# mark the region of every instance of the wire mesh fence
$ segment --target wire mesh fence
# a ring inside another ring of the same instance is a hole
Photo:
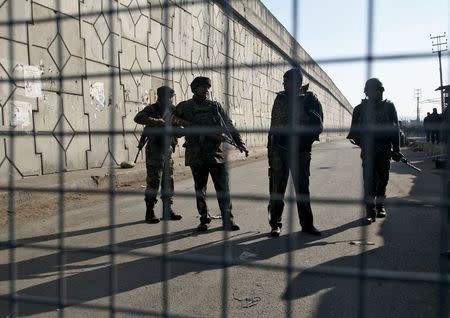
[[[367,79],[372,77],[373,63],[377,61],[410,61],[433,58],[432,54],[422,53],[378,55],[373,54],[374,30],[374,0],[367,1],[367,31],[367,55],[313,60],[296,41],[299,20],[303,14],[299,10],[299,1],[290,1],[293,24],[292,37],[257,0],[242,1],[149,1],[17,1],[8,0],[1,3],[0,42],[2,124],[0,133],[3,143],[2,179],[7,180],[0,189],[7,192],[8,240],[0,243],[0,249],[8,252],[8,291],[0,296],[8,306],[9,317],[20,315],[19,304],[52,305],[58,307],[57,316],[64,317],[68,306],[101,312],[113,316],[124,314],[151,316],[190,317],[171,313],[170,265],[178,263],[211,265],[221,269],[220,292],[221,310],[217,315],[229,318],[230,268],[235,265],[250,270],[284,273],[286,281],[285,317],[295,316],[292,306],[293,274],[305,271],[310,275],[342,278],[357,282],[357,317],[367,316],[366,301],[369,283],[375,281],[439,286],[439,317],[448,317],[448,259],[440,256],[440,273],[414,272],[370,269],[367,263],[367,245],[361,244],[358,267],[297,266],[293,256],[295,243],[293,215],[297,204],[306,202],[333,206],[360,205],[362,212],[366,199],[361,188],[361,197],[355,199],[329,196],[273,194],[269,196],[252,192],[233,194],[232,200],[264,202],[283,199],[287,204],[287,222],[289,235],[286,241],[287,260],[285,264],[243,262],[232,257],[229,231],[224,231],[220,256],[170,253],[171,235],[168,222],[163,222],[160,252],[144,252],[131,249],[117,240],[117,203],[124,197],[143,197],[142,191],[116,189],[115,180],[116,169],[120,162],[136,158],[145,163],[145,154],[138,155],[136,148],[142,129],[132,121],[136,113],[155,100],[157,88],[163,85],[172,87],[176,94],[176,104],[191,97],[190,83],[193,78],[202,75],[212,78],[211,97],[222,105],[226,115],[231,118],[249,148],[266,145],[269,133],[288,137],[288,152],[292,178],[296,179],[299,172],[295,164],[299,152],[298,145],[302,134],[311,133],[311,128],[297,125],[299,103],[294,99],[289,100],[289,126],[274,128],[270,126],[274,94],[281,89],[284,72],[291,68],[301,68],[306,82],[322,104],[324,112],[324,136],[346,136],[350,127],[353,107],[318,65],[365,62]],[[116,297],[122,290],[119,286],[118,270],[121,256],[148,258],[156,261],[162,278],[161,311],[144,310],[117,304]],[[108,222],[108,239],[106,245],[93,247],[88,244],[69,245],[65,242],[71,233],[66,231],[66,196],[71,193],[104,194],[107,198]],[[57,245],[16,238],[16,197],[18,192],[58,193]],[[104,303],[83,302],[71,297],[66,284],[70,277],[65,271],[69,253],[84,253],[108,257],[107,299]],[[56,297],[23,294],[17,286],[18,249],[34,249],[55,254],[57,261]],[[448,250],[448,170],[442,177],[442,195],[417,197],[414,203],[401,199],[392,199],[389,203],[393,207],[432,205],[441,209],[440,251]],[[204,125],[180,127],[167,122],[161,127],[145,130],[146,138],[162,137],[163,149],[169,149],[172,136],[196,137],[224,134],[224,127]],[[65,188],[65,172],[85,170],[107,166],[109,175],[107,189]],[[16,184],[20,177],[58,173],[58,186],[33,188]],[[163,217],[170,214],[169,157],[166,152],[161,192]],[[374,152],[374,135],[391,129],[377,124],[363,126],[361,133],[369,135],[369,151]],[[183,198],[196,198],[194,191],[176,191],[173,196]],[[177,145],[173,156],[184,157],[186,149]],[[217,199],[229,199],[229,192],[218,190]],[[364,226],[361,233],[362,241],[367,240],[368,230]],[[289,193],[295,193],[294,185],[290,184]],[[224,151],[225,163],[230,153]]]

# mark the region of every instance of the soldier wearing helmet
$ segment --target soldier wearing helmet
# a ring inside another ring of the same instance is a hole
[[[321,104],[314,93],[307,91],[308,85],[302,86],[304,76],[298,67],[285,72],[283,79],[284,91],[277,93],[272,110],[270,129],[268,140],[269,182],[270,201],[268,207],[272,237],[278,237],[281,232],[284,203],[283,198],[286,190],[289,174],[291,172],[297,198],[297,208],[302,231],[314,235],[321,235],[320,231],[314,227],[313,216],[310,202],[309,181],[310,173],[311,151],[313,142],[319,139],[319,135],[322,131],[323,114]],[[280,129],[291,128],[292,123],[296,129],[304,130],[294,137],[279,132]]]
[[[164,217],[173,220],[179,220],[183,217],[172,210],[174,186],[173,173],[173,163],[172,154],[177,143],[177,138],[173,136],[169,137],[167,142],[164,141],[164,137],[153,134],[149,134],[146,146],[146,152],[147,184],[145,194],[146,210],[145,221],[150,224],[155,223],[159,223],[159,219],[155,216],[154,207],[157,201],[157,195],[160,184],[162,190],[165,194],[160,195],[164,201],[167,197],[168,214]],[[171,121],[172,114],[174,107],[173,102],[174,90],[167,86],[162,86],[157,89],[157,101],[153,104],[147,106],[135,116],[134,121],[138,124],[146,125],[144,131],[146,131],[150,133],[165,126],[167,121]],[[167,143],[167,149],[163,146]]]
[[[234,221],[230,196],[228,172],[226,166],[223,145],[223,140],[219,134],[190,134],[185,137],[186,142],[183,146],[186,148],[185,157],[185,165],[190,167],[192,172],[196,194],[196,200],[198,212],[200,215],[200,223],[197,228],[198,231],[207,231],[211,220],[209,216],[206,200],[207,183],[210,174],[217,194],[217,198],[222,217],[223,225],[223,230],[240,230],[239,226]],[[209,99],[209,90],[211,87],[211,80],[206,77],[196,77],[191,84],[191,89],[193,93],[193,98],[182,102],[177,105],[174,112],[175,120],[186,127],[221,127],[221,119],[225,122],[234,141],[240,146],[244,148],[244,143],[240,135],[233,125],[230,119],[220,104]]]
[[[400,143],[399,138],[400,134],[396,109],[393,103],[383,98],[384,88],[380,80],[376,78],[372,78],[366,81],[364,88],[364,92],[366,96],[359,105],[355,107],[353,111],[351,127],[347,138],[355,144],[361,147],[361,154],[363,170],[364,192],[366,212],[364,223],[368,225],[376,221],[376,217],[382,218],[386,217],[385,201],[386,195],[386,188],[389,180],[390,160],[399,161],[404,157],[400,152]]]

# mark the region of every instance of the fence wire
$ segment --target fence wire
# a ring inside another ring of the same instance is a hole
[[[362,191],[360,197],[346,199],[330,196],[311,196],[292,195],[277,197],[288,203],[287,212],[289,237],[286,241],[287,259],[284,265],[267,264],[237,261],[232,258],[229,232],[223,230],[221,257],[169,253],[170,234],[168,223],[163,221],[162,252],[144,252],[135,250],[117,240],[116,231],[120,226],[117,222],[117,200],[126,196],[142,196],[142,192],[115,188],[116,165],[112,159],[108,164],[109,182],[107,189],[65,188],[65,173],[58,173],[58,187],[37,187],[16,186],[15,166],[10,163],[8,183],[0,189],[7,192],[8,228],[9,237],[7,242],[0,242],[0,250],[8,250],[8,266],[9,286],[8,295],[0,295],[0,300],[8,301],[10,318],[20,315],[18,303],[27,303],[35,305],[55,305],[59,308],[58,317],[67,316],[64,308],[74,307],[108,313],[111,318],[119,314],[127,314],[157,317],[191,317],[171,313],[170,290],[171,264],[185,263],[215,265],[222,269],[221,284],[221,317],[230,317],[229,304],[230,275],[229,270],[231,266],[239,266],[253,270],[263,270],[269,273],[280,272],[286,275],[287,296],[285,302],[285,317],[294,317],[291,297],[293,273],[303,272],[309,275],[322,275],[358,281],[357,304],[357,317],[367,316],[367,284],[372,281],[382,281],[439,286],[439,317],[446,318],[448,314],[448,261],[445,256],[440,256],[440,273],[432,273],[380,270],[369,269],[367,262],[367,245],[361,244],[358,268],[322,266],[313,268],[295,265],[293,256],[295,241],[293,217],[297,202],[311,202],[339,207],[345,205],[359,205],[363,214],[365,199]],[[214,5],[220,7],[224,17],[223,29],[225,45],[224,62],[213,61],[201,71],[224,72],[224,94],[222,98],[227,115],[231,113],[232,103],[232,85],[230,80],[234,71],[247,68],[255,69],[300,67],[305,70],[305,78],[332,99],[346,112],[351,113],[349,105],[332,89],[307,71],[309,66],[365,62],[367,79],[373,75],[373,63],[379,61],[413,61],[435,57],[429,52],[383,55],[375,55],[373,49],[376,22],[374,8],[376,0],[367,0],[367,55],[313,60],[308,56],[301,60],[297,42],[300,19],[303,13],[299,9],[300,1],[292,0],[290,6],[292,14],[293,26],[290,51],[286,53],[268,36],[246,18],[245,13],[237,10],[233,5],[234,0],[150,1],[134,6],[137,2],[124,6],[115,1],[101,1],[101,10],[82,10],[80,4],[77,12],[62,13],[63,0],[56,0],[56,17],[37,17],[30,19],[15,18],[20,15],[10,0],[0,6],[7,4],[7,20],[0,20],[0,27],[7,27],[10,43],[7,52],[8,61],[15,61],[17,53],[14,46],[15,28],[22,26],[56,23],[57,30],[64,28],[63,23],[78,18],[80,26],[83,19],[90,19],[102,16],[106,19],[111,36],[107,61],[111,67],[105,72],[86,69],[84,75],[66,73],[46,74],[41,77],[41,82],[55,82],[60,90],[70,80],[108,78],[111,93],[110,101],[113,106],[118,103],[121,92],[114,89],[122,70],[116,66],[116,49],[121,47],[121,30],[116,29],[115,17],[122,13],[148,14],[147,19],[152,19],[152,12],[162,12],[161,24],[163,28],[160,39],[169,44],[172,38],[169,28],[172,10],[182,10],[195,5]],[[121,256],[152,258],[159,261],[162,279],[161,297],[162,311],[143,310],[117,305],[118,281],[117,259]],[[66,231],[66,194],[79,193],[84,195],[103,194],[107,196],[108,210],[108,244],[96,247],[66,244],[66,238],[77,234]],[[98,256],[109,256],[108,279],[108,304],[96,304],[73,299],[67,294],[67,283],[68,275],[65,271],[68,254],[76,252],[92,254]],[[50,193],[58,194],[58,231],[56,235],[42,239],[35,237],[16,239],[16,196],[21,192]],[[17,252],[18,248],[54,252],[57,258],[58,270],[57,298],[41,296],[21,294],[17,287]],[[70,144],[74,136],[108,136],[108,151],[114,154],[117,141],[126,136],[136,136],[136,131],[118,127],[116,113],[110,110],[108,130],[90,126],[86,129],[65,130],[66,122],[62,121],[60,131],[48,130],[19,131],[12,128],[0,131],[0,136],[8,139],[9,159],[14,164],[17,143],[31,136],[57,138],[61,145]],[[258,61],[235,63],[231,58],[230,35],[230,22],[238,23],[275,51],[284,61]],[[441,210],[440,251],[448,250],[448,214],[450,207],[448,183],[449,173],[447,168],[442,179],[442,197],[417,197],[416,203],[401,199],[390,199],[391,207],[403,207],[425,205],[437,207]],[[137,70],[129,70],[130,76],[145,74],[149,76],[163,74],[164,85],[172,86],[173,76],[191,68],[175,64],[169,50],[161,66],[141,67]],[[169,145],[171,136],[177,134],[199,136],[221,132],[219,128],[203,127],[178,128],[167,124],[162,128],[146,132],[147,137],[162,136],[164,145]],[[299,135],[310,130],[298,126],[295,121],[297,105],[291,105],[289,128],[270,129],[270,131],[289,136],[289,162],[295,163]],[[168,197],[170,193],[168,175],[169,166],[166,161],[161,193],[163,200],[163,216],[167,217],[169,212]],[[8,78],[0,78],[0,84],[15,86],[24,79],[15,75],[14,63],[8,63]],[[269,197],[256,193],[233,194],[233,200],[245,200],[254,202],[269,201]],[[238,128],[243,134],[265,136],[270,132],[268,128],[246,126]],[[56,64],[64,65],[65,44],[59,40],[56,50]],[[368,125],[362,131],[370,136],[388,129],[379,125]],[[324,134],[342,134],[348,132],[348,127],[325,127]],[[65,152],[61,149],[58,154],[58,171],[63,172],[66,166]],[[176,191],[173,196],[183,198],[196,198],[192,192]],[[57,107],[60,114],[64,115],[67,111],[62,99],[58,98]],[[362,227],[362,239],[367,240],[368,228]],[[57,239],[57,245],[40,241]],[[209,9],[210,19],[216,18],[214,10]],[[16,96],[12,93],[8,103],[13,104]],[[218,191],[216,197],[221,198],[228,194]],[[298,173],[297,168],[290,172],[294,178]],[[289,193],[295,192],[291,182]],[[447,157],[450,152],[447,146]]]

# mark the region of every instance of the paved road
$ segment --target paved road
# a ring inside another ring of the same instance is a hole
[[[439,301],[439,287],[434,285],[376,280],[360,284],[359,278],[347,278],[312,272],[325,268],[329,270],[358,269],[363,258],[370,269],[432,273],[439,272],[439,209],[431,205],[424,205],[420,201],[424,195],[438,195],[441,183],[438,171],[431,169],[431,163],[418,163],[426,170],[419,176],[399,164],[393,164],[388,192],[390,197],[399,199],[412,205],[390,207],[388,218],[368,227],[361,227],[359,221],[362,211],[359,204],[340,204],[319,202],[323,198],[346,199],[357,199],[361,197],[361,177],[359,151],[344,141],[320,144],[313,150],[311,192],[316,200],[313,205],[316,226],[323,231],[323,237],[317,238],[300,233],[297,215],[292,213],[292,232],[290,236],[287,213],[281,238],[274,239],[268,238],[267,211],[267,200],[233,200],[234,213],[242,231],[227,233],[230,237],[224,241],[220,220],[213,220],[211,230],[203,235],[194,231],[198,221],[193,198],[176,198],[175,209],[183,214],[183,222],[167,222],[168,236],[167,254],[183,261],[171,261],[167,271],[168,283],[164,284],[161,259],[156,257],[145,257],[139,253],[164,253],[162,229],[165,224],[149,225],[142,223],[144,204],[142,198],[130,195],[118,197],[115,201],[115,225],[114,237],[117,247],[134,255],[119,255],[115,257],[117,282],[114,300],[117,307],[133,309],[138,317],[140,311],[160,312],[163,308],[163,289],[167,288],[170,314],[195,317],[220,317],[225,300],[229,317],[283,317],[290,312],[293,317],[358,317],[361,312],[367,317],[437,317]],[[96,205],[68,212],[65,222],[66,236],[65,244],[72,247],[103,248],[96,251],[74,251],[66,254],[65,277],[68,298],[76,304],[109,306],[111,259],[107,250],[110,242],[109,210],[107,202],[100,202]],[[16,287],[19,294],[47,297],[58,297],[58,255],[55,251],[19,248],[16,255],[18,267]],[[267,195],[267,161],[259,161],[231,169],[231,186],[233,195],[252,194]],[[19,242],[57,247],[58,218],[54,217],[17,229]],[[60,312],[57,305],[38,305],[19,303],[20,314],[41,317],[57,317]],[[0,294],[5,295],[9,290],[8,250],[0,250]],[[64,309],[65,317],[108,317],[108,312],[70,306]],[[192,193],[193,185],[191,179],[176,183],[176,192]],[[229,260],[243,262],[225,267],[216,261],[222,257],[224,250],[228,251]],[[210,209],[212,214],[218,214],[217,204],[211,192]],[[7,302],[0,302],[0,318],[8,315]],[[372,245],[352,245],[353,241],[362,241],[364,234]],[[289,276],[284,269],[289,259],[295,268]],[[201,257],[209,262],[191,262],[196,257]],[[118,317],[129,316],[120,311]],[[267,267],[277,267],[282,270],[271,270]],[[6,240],[7,236],[4,232],[0,239]],[[255,268],[259,264],[266,268]]]

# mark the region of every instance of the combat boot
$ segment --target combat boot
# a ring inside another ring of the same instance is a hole
[[[376,216],[377,212],[375,206],[375,204],[367,204],[366,207],[366,216],[363,220],[363,222],[365,225],[369,225],[376,221]]]
[[[273,226],[272,226],[270,234],[273,237],[279,237],[281,233],[281,227],[277,225]]]
[[[160,220],[159,219],[155,217],[154,208],[154,204],[146,202],[146,211],[145,222],[149,224],[155,224],[160,222]]]
[[[377,203],[376,206],[376,210],[377,212],[376,217],[381,218],[385,218],[387,214],[384,204],[385,203]]]
[[[169,208],[169,215],[168,219],[174,221],[177,221],[182,219],[182,216],[176,213],[171,209],[173,208]],[[164,215],[164,220],[166,220],[167,219]]]
[[[169,215],[170,220],[177,221],[182,219],[182,216],[179,214],[177,214],[173,211],[171,211],[170,216]]]
[[[210,218],[206,215],[200,217],[200,223],[197,227],[197,230],[201,232],[204,232],[208,230],[209,224],[211,222],[211,218]]]
[[[224,223],[223,228],[223,230],[228,231],[236,231],[240,230],[240,228],[238,224],[233,221],[230,221],[230,223],[226,225]]]
[[[315,227],[312,225],[304,228],[302,228],[302,232],[305,233],[316,236],[320,236],[322,235],[320,231]]]

